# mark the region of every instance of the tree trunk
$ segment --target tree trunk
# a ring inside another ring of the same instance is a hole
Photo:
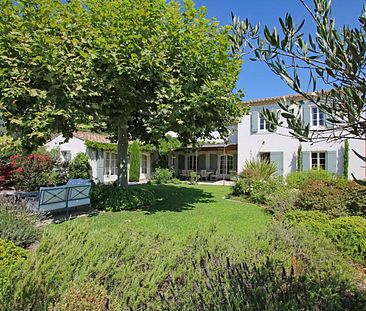
[[[118,186],[122,187],[127,190],[128,184],[128,140],[127,121],[122,119],[119,123],[118,128],[118,153],[117,158],[118,174],[118,178],[117,182]]]

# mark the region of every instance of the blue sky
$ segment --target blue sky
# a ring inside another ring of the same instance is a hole
[[[242,18],[246,18],[255,23],[260,22],[262,26],[267,25],[271,27],[279,25],[278,21],[278,17],[284,17],[287,12],[291,14],[295,20],[308,20],[305,24],[304,31],[314,33],[314,28],[304,7],[301,5],[299,0],[195,0],[196,6],[207,6],[207,17],[214,17],[223,24],[227,24],[231,23],[231,10],[236,15]],[[246,94],[244,100],[290,94],[293,93],[279,78],[272,73],[264,63],[250,61],[248,56],[246,57],[237,87],[244,90]],[[338,28],[345,24],[352,26],[357,26],[357,19],[361,12],[362,7],[365,2],[364,0],[333,0],[333,14],[336,20],[336,24]],[[308,4],[312,4],[313,0],[308,0]]]

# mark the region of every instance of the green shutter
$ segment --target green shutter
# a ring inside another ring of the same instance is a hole
[[[330,151],[326,152],[326,169],[330,172],[336,174],[337,172],[336,164],[337,158],[337,156],[336,151]]]
[[[310,158],[310,152],[308,151],[304,151],[306,152],[302,152],[302,170],[305,171],[310,171],[311,167]]]
[[[303,122],[305,126],[308,125],[312,125],[310,124],[311,120],[311,107],[307,106],[305,107],[303,107]]]
[[[251,115],[251,132],[253,133],[257,133],[258,131],[258,126],[259,112],[252,112]]]
[[[104,181],[104,153],[102,150],[98,150],[96,151],[97,155],[97,177],[98,183],[103,183]]]
[[[275,173],[279,176],[282,176],[283,174],[283,152],[271,152],[270,155],[270,161],[275,164],[277,168],[277,172]]]

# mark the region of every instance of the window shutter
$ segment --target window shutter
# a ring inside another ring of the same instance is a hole
[[[310,152],[306,151],[304,152],[302,152],[302,170],[305,171],[310,171],[311,167],[310,158]]]
[[[99,183],[103,183],[104,181],[104,152],[101,150],[97,150],[97,179]]]
[[[233,170],[237,171],[237,165],[238,159],[237,154],[234,154],[233,157]]]
[[[253,133],[257,133],[258,131],[258,126],[259,112],[252,112],[251,115],[251,132]]]
[[[326,170],[332,173],[336,174],[337,172],[336,166],[337,156],[336,151],[329,151],[327,152],[326,153]]]
[[[304,126],[311,125],[311,107],[305,106],[307,107],[303,107],[303,122]]]
[[[283,152],[271,152],[270,155],[270,161],[274,163],[275,164],[277,168],[277,172],[275,173],[279,176],[282,176],[283,174]]]

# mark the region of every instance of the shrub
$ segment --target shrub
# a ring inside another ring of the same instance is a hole
[[[280,217],[280,218],[286,213],[291,210],[295,209],[298,201],[299,192],[298,190],[283,186],[278,188],[274,192],[269,194],[267,198],[267,204],[276,215],[276,217]]]
[[[235,181],[233,186],[231,187],[231,191],[232,195],[237,196],[243,196],[248,198],[251,202],[256,203],[263,204],[267,204],[269,196],[277,191],[284,186],[280,179],[267,180],[258,180],[250,178],[240,178]]]
[[[293,172],[288,175],[286,179],[287,184],[292,188],[296,188],[299,189],[303,187],[305,183],[309,180],[323,181],[328,182],[334,180],[334,176],[329,172],[325,170],[319,169],[321,170],[315,169],[312,170],[304,172]]]
[[[17,190],[28,191],[37,191],[40,186],[57,184],[59,181],[59,177],[57,172],[53,170],[54,166],[54,162],[48,155],[36,154],[30,154],[26,156],[15,155],[11,157],[10,165],[11,165],[13,169],[13,173],[12,177]]]
[[[366,188],[363,186],[361,186],[354,181],[343,180],[339,180],[338,183],[340,189],[343,193],[346,207],[348,214],[356,216],[361,216],[366,217]]]
[[[156,168],[151,180],[152,183],[159,184],[166,184],[172,182],[174,178],[173,177],[173,173],[171,169],[165,168]]]
[[[351,268],[328,240],[308,234],[302,230],[296,230],[283,227],[273,228],[251,240],[246,240],[245,245],[224,239],[219,232],[212,230],[189,236],[178,243],[166,234],[135,230],[135,224],[115,224],[115,230],[105,234],[106,230],[98,231],[92,222],[76,221],[63,224],[62,229],[54,227],[46,232],[35,254],[29,258],[22,267],[12,275],[8,286],[4,289],[4,310],[47,310],[51,305],[65,300],[65,292],[69,297],[74,293],[81,293],[82,284],[88,283],[91,277],[98,284],[102,284],[108,292],[110,310],[361,310],[365,299],[350,285]],[[105,292],[101,288],[102,298]]]
[[[321,235],[331,239],[335,246],[341,251],[352,258],[365,263],[366,257],[366,219],[358,216],[353,216],[341,217],[333,219],[329,216],[323,213],[315,211],[293,211],[285,215],[285,221],[293,225],[297,225],[305,228],[319,236]]]
[[[140,146],[138,141],[134,141],[130,146],[129,151],[130,166],[129,173],[129,181],[132,182],[138,182],[140,179],[140,165],[141,157]]]
[[[9,161],[0,159],[0,189],[7,189],[13,186],[14,183],[12,178],[12,174],[13,170],[9,162]]]
[[[84,310],[93,311],[104,311],[108,309],[108,297],[106,289],[100,285],[93,282],[85,283],[78,287],[74,287],[70,288],[62,295],[61,300],[49,311],[86,311]]]
[[[276,173],[277,169],[275,164],[271,162],[259,160],[249,160],[245,162],[245,165],[243,170],[238,177],[243,178],[247,178],[259,180],[267,180],[271,179],[274,175]]]
[[[91,197],[92,205],[96,208],[102,210],[111,211],[132,210],[146,208],[151,206],[155,201],[154,194],[150,191],[146,189],[142,188],[134,188],[124,189],[120,187],[103,185],[95,185],[92,190]]]
[[[14,243],[19,246],[24,247],[28,246],[38,240],[40,236],[40,229],[36,225],[37,221],[39,220],[39,216],[31,213],[26,210],[26,202],[16,202],[12,199],[3,197],[4,198],[0,198],[0,238],[12,241]]]
[[[300,192],[299,193],[299,199],[297,202],[297,207],[306,210],[315,210],[319,211],[324,212],[335,217],[337,216],[341,216],[346,214],[346,204],[343,189],[339,187],[337,183],[333,182],[328,182],[319,180],[315,180],[309,179],[304,183]]]
[[[200,175],[196,172],[195,171],[191,171],[189,174],[189,183],[192,185],[197,184],[198,180],[200,179]]]
[[[75,158],[70,161],[69,168],[69,178],[74,179],[79,179],[77,178],[86,179],[90,179],[90,171],[91,169],[88,156],[84,153],[78,153],[75,157]]]
[[[22,248],[18,247],[13,243],[0,238],[0,302],[1,300],[1,293],[3,288],[7,284],[10,271],[19,264],[25,260],[26,256],[26,252]]]

